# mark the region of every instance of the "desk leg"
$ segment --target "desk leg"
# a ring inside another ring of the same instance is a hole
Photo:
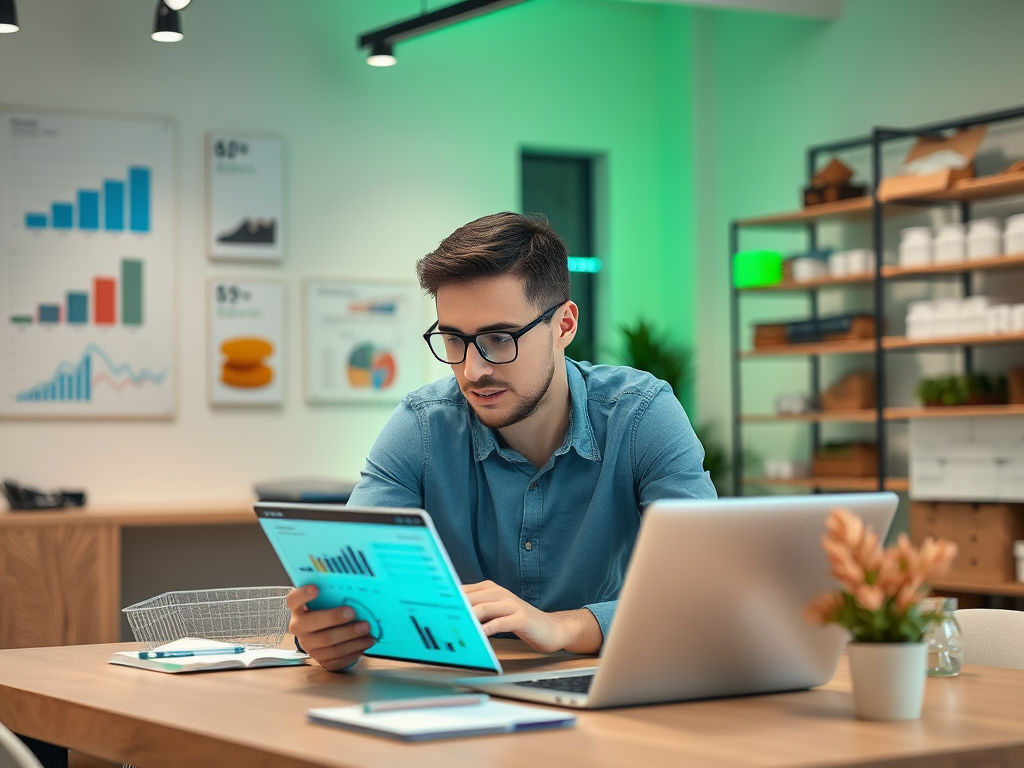
[[[18,737],[30,750],[45,768],[68,768],[68,751],[66,748],[20,735]]]

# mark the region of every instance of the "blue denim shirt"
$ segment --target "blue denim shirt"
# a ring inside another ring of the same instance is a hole
[[[493,580],[544,612],[589,608],[606,637],[645,506],[662,498],[715,498],[715,488],[703,468],[704,452],[684,411],[668,385],[649,374],[627,367],[593,365],[566,360],[571,406],[569,429],[562,445],[539,471],[517,452],[503,445],[496,433],[479,422],[453,376],[426,386],[404,397],[372,448],[349,505],[424,508],[431,516],[463,584]]]

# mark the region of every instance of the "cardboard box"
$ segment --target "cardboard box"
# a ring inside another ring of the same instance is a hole
[[[918,545],[928,536],[949,539],[958,545],[959,553],[947,579],[975,583],[1001,583],[1015,581],[1015,562],[1012,551],[1014,540],[1024,537],[1024,506],[1008,504],[979,504],[940,502],[912,502],[910,516],[911,540]]]
[[[904,165],[917,161],[939,152],[952,151],[966,158],[969,164],[965,168],[953,170],[949,168],[933,173],[918,175],[897,175],[883,179],[878,188],[878,198],[882,201],[919,196],[945,191],[954,181],[975,176],[975,171],[973,161],[986,131],[986,125],[961,131],[949,137],[922,136],[918,138],[905,159]]]

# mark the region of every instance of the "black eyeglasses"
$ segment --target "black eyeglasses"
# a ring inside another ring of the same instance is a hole
[[[447,332],[435,332],[438,322],[434,323],[423,336],[433,354],[439,361],[450,365],[459,364],[465,361],[468,347],[471,342],[475,346],[483,359],[493,364],[507,364],[516,360],[518,355],[518,339],[533,328],[552,317],[556,310],[566,302],[561,302],[543,313],[530,323],[516,331],[508,332],[487,332],[474,335],[470,335]]]

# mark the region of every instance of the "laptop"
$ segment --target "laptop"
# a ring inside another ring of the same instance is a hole
[[[648,506],[621,592],[614,621],[604,643],[599,666],[569,671],[526,673],[459,679],[457,685],[504,697],[588,709],[807,689],[825,683],[832,678],[848,637],[843,628],[807,625],[802,610],[817,594],[837,587],[820,542],[828,514],[839,506],[857,514],[885,539],[899,500],[893,493],[871,493],[706,500],[664,500]]]
[[[376,643],[365,652],[366,656],[498,672],[503,670],[467,599],[447,553],[428,514],[419,509],[367,508],[321,504],[258,502],[254,507],[260,524],[295,587],[316,585],[320,594],[308,605],[315,609],[351,606],[357,619],[368,622]]]

